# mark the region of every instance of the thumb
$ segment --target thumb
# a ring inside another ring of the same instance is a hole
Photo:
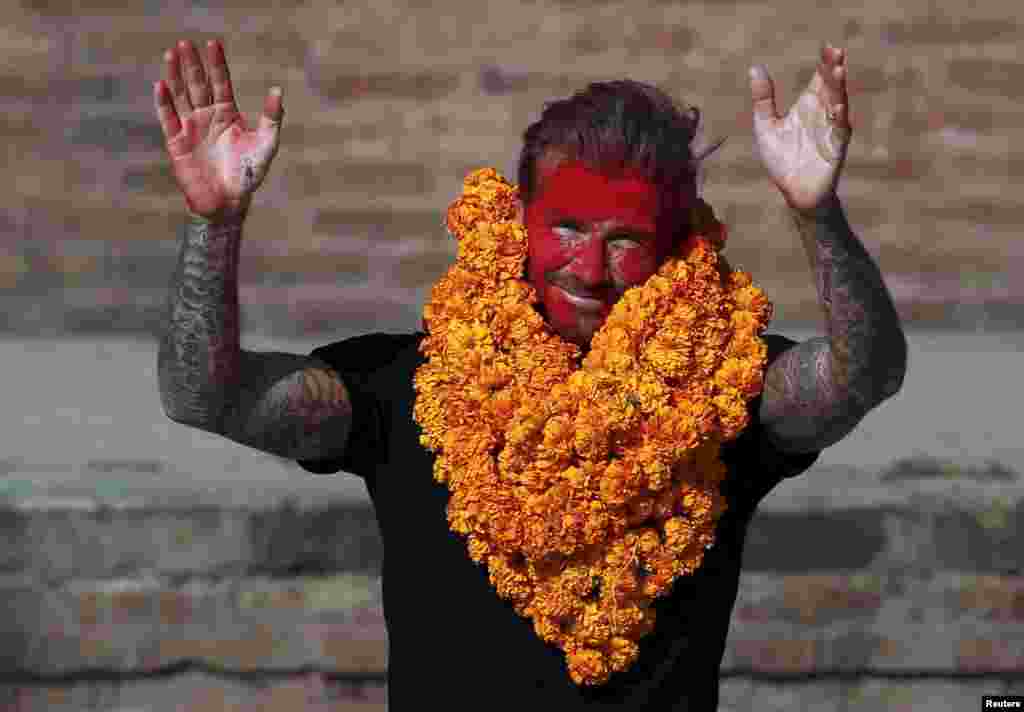
[[[259,119],[259,133],[271,132],[275,133],[279,131],[283,118],[284,112],[282,90],[279,86],[274,86],[270,90],[264,104],[264,110]]]
[[[753,102],[753,113],[755,125],[767,121],[774,121],[779,119],[775,102],[774,84],[768,74],[767,69],[763,64],[752,65],[749,71],[750,83]]]

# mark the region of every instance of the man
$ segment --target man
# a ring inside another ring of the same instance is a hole
[[[873,408],[899,391],[906,369],[906,340],[879,270],[848,226],[835,191],[850,138],[843,50],[825,46],[811,84],[784,118],[777,113],[772,83],[762,65],[750,70],[756,144],[771,178],[784,196],[812,264],[828,334],[799,344],[779,335],[764,335],[770,350],[763,393],[750,402],[750,425],[720,452],[730,472],[721,488],[729,504],[699,570],[676,581],[670,595],[656,600],[657,626],[641,642],[637,663],[600,686],[576,686],[566,674],[562,651],[544,643],[496,592],[445,520],[449,491],[431,478],[434,456],[419,444],[420,429],[413,419],[413,374],[425,359],[416,348],[425,334],[365,334],[318,348],[309,356],[247,352],[238,347],[237,265],[241,227],[249,205],[277,150],[283,110],[279,91],[271,90],[257,129],[251,131],[235,105],[221,43],[208,44],[206,72],[190,43],[165,54],[167,79],[154,85],[157,110],[175,173],[191,214],[174,283],[158,364],[161,398],[168,418],[295,461],[313,473],[349,472],[364,478],[376,510],[384,543],[384,609],[389,635],[388,692],[390,709],[586,709],[714,710],[718,702],[718,673],[736,592],[745,530],[759,502],[779,481],[807,470],[822,449],[842,439]],[[538,308],[554,331],[585,349],[625,289],[644,283],[689,228],[684,217],[696,199],[695,156],[690,150],[699,119],[681,113],[657,89],[633,82],[594,84],[570,99],[551,106],[527,132],[520,166],[521,216],[529,238],[528,277],[541,299]]]

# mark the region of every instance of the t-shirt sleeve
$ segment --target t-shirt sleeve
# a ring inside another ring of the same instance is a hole
[[[365,479],[372,477],[381,454],[388,399],[399,385],[391,371],[396,359],[403,350],[411,346],[417,334],[398,334],[372,333],[352,337],[313,349],[309,354],[324,361],[340,374],[349,393],[353,409],[353,421],[345,451],[341,458],[317,460],[296,460],[299,466],[313,474],[333,474],[342,470]]]
[[[732,459],[737,470],[738,480],[737,485],[757,502],[782,480],[797,476],[810,468],[820,455],[821,450],[808,453],[790,453],[779,450],[768,437],[760,420],[759,414],[763,396],[759,395],[748,403],[750,418],[747,428],[733,441],[723,446],[723,455]],[[768,348],[766,369],[785,351],[799,342],[777,334],[764,334],[763,338]]]

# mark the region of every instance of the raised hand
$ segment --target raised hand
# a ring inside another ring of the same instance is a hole
[[[784,117],[780,117],[776,108],[774,86],[764,65],[751,67],[750,80],[753,102],[753,124],[756,147],[772,179],[792,208],[802,212],[811,212],[827,203],[834,195],[852,134],[849,118],[846,84],[846,52],[826,44],[821,51],[821,59],[810,82]]]
[[[183,40],[164,54],[166,79],[154,83],[154,95],[157,115],[162,129],[175,178],[185,197],[189,211],[215,221],[245,216],[254,192],[262,182],[277,151],[284,111],[280,90],[274,87],[267,96],[257,129],[252,131],[236,105],[229,72],[222,44],[218,41],[208,41],[206,48],[206,70],[191,42]]]

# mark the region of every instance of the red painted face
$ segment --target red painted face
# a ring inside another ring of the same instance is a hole
[[[636,172],[613,178],[590,169],[578,161],[567,161],[540,175],[541,191],[526,209],[523,220],[528,232],[529,246],[528,279],[538,292],[545,317],[554,331],[586,352],[592,336],[601,326],[615,303],[627,289],[644,283],[659,268],[659,257],[667,254],[675,233],[670,221],[658,222],[658,195],[654,185]],[[573,295],[593,298],[586,301],[574,300]]]

